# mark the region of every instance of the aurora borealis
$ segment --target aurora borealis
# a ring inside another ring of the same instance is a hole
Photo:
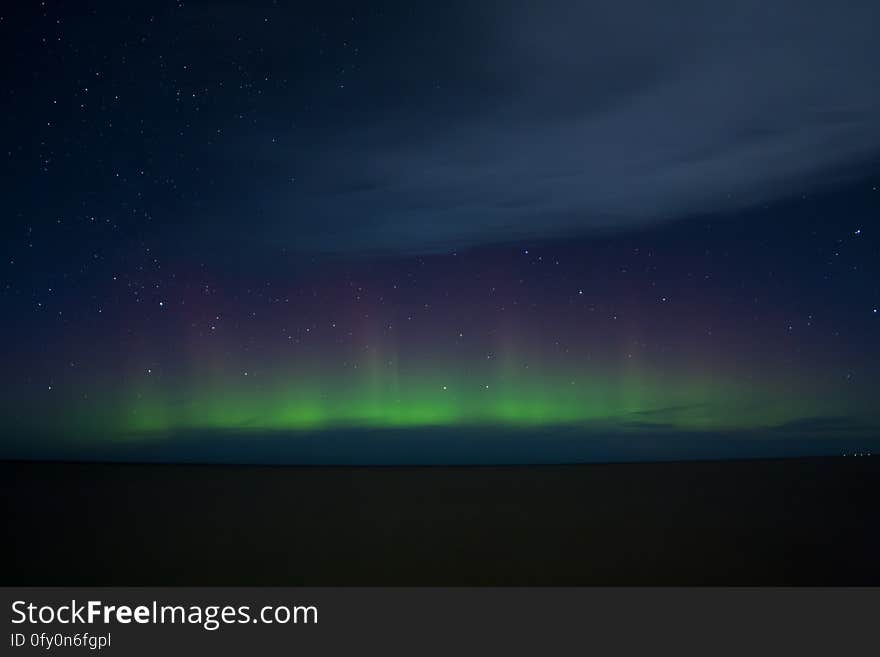
[[[761,224],[762,214],[584,240],[483,248],[457,253],[360,260],[315,257],[288,276],[289,254],[261,266],[261,286],[226,272],[209,259],[193,271],[184,259],[171,275],[156,267],[141,279],[112,273],[115,263],[100,266],[93,285],[109,297],[105,305],[73,322],[71,302],[47,296],[45,312],[61,318],[17,340],[32,351],[5,416],[30,443],[10,445],[17,450],[91,450],[181,448],[186,459],[213,459],[205,436],[272,444],[306,435],[320,453],[321,437],[381,443],[381,430],[403,431],[415,445],[422,430],[459,433],[478,443],[482,432],[490,432],[497,451],[498,432],[573,432],[588,458],[594,436],[618,435],[622,441],[690,435],[705,445],[745,437],[796,447],[805,438],[835,439],[845,449],[867,449],[874,441],[877,350],[865,349],[876,321],[872,306],[850,315],[852,300],[829,295],[829,289],[863,280],[867,271],[840,266],[837,279],[799,273],[810,264],[806,246],[828,240],[848,262],[877,247],[865,233],[824,228],[819,218],[792,255],[788,221],[800,217],[795,204],[774,229],[766,229],[760,248],[740,234],[743,222]],[[200,436],[196,457],[186,452],[190,435]],[[349,457],[332,451],[317,460]],[[66,340],[48,338],[61,330]]]
[[[16,73],[10,82],[3,285],[4,398],[0,402],[3,458],[223,461],[233,440],[236,460],[264,462],[432,462],[586,460],[621,457],[606,445],[639,445],[626,458],[755,455],[869,451],[878,443],[880,260],[877,95],[864,63],[877,44],[841,17],[823,26],[833,35],[846,34],[850,50],[805,53],[825,60],[807,80],[784,52],[762,51],[766,61],[748,59],[773,34],[758,3],[718,32],[731,57],[710,50],[704,70],[680,61],[700,61],[701,41],[682,41],[659,61],[652,53],[685,27],[644,19],[643,45],[625,57],[599,28],[619,10],[586,20],[579,9],[565,14],[597,39],[580,39],[554,13],[533,8],[497,9],[514,41],[465,28],[487,17],[465,4],[416,12],[391,4],[382,12],[340,5],[321,9],[210,4],[120,8],[100,3],[88,11],[53,6],[20,10],[1,24],[15,50]],[[712,81],[734,61],[756,78],[726,77],[742,94],[721,107]],[[794,53],[812,48],[814,24],[786,25]],[[558,37],[550,44],[523,37],[534,16]],[[719,27],[694,4],[696,26]],[[545,451],[561,435],[568,451]],[[389,435],[407,454],[386,452]],[[284,444],[308,444],[292,457]],[[556,74],[534,70],[534,59]]]

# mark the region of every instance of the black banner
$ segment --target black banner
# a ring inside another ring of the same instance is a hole
[[[804,649],[832,654],[852,654],[876,650],[875,616],[880,605],[880,589],[649,588],[29,588],[2,589],[6,633],[3,654],[76,654],[157,655],[196,654],[229,655],[276,653],[417,655],[426,654],[588,654],[592,651],[707,655],[720,652],[793,654]]]

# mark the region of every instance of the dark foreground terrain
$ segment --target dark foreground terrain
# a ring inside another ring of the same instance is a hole
[[[366,468],[0,463],[0,482],[9,562],[3,569],[5,584],[286,585],[418,584],[422,585],[539,584],[880,584],[880,457],[822,459],[518,467],[425,467]]]

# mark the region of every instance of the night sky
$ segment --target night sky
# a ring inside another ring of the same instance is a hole
[[[0,38],[4,54],[2,321],[3,367],[0,458],[334,463],[543,462],[862,453],[880,449],[880,43],[878,2],[595,2],[292,3],[274,2],[16,2],[0,9]]]

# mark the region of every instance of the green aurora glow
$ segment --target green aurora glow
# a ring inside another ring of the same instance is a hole
[[[746,430],[773,427],[810,417],[841,413],[841,408],[854,406],[838,396],[772,382],[760,385],[730,377],[723,380],[711,375],[671,375],[633,368],[622,372],[585,374],[568,371],[513,370],[510,366],[475,376],[454,368],[417,371],[376,365],[347,374],[302,375],[292,380],[278,374],[243,373],[214,378],[208,383],[152,381],[118,392],[106,392],[97,399],[78,400],[56,416],[74,435],[129,439],[193,430],[235,430],[240,432],[311,431],[339,428],[393,428],[483,426],[533,427],[567,424],[597,425],[622,429],[657,427],[679,430]]]

